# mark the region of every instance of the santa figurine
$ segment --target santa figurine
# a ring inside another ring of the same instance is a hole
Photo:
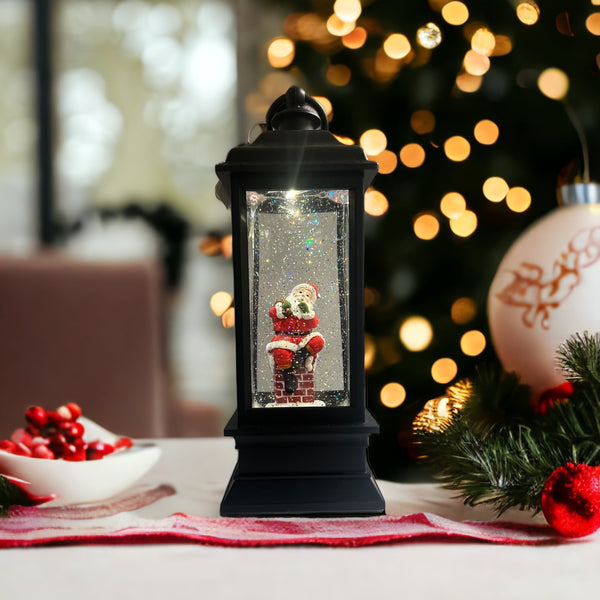
[[[317,354],[323,349],[325,342],[321,334],[315,330],[319,322],[314,310],[314,303],[320,296],[315,285],[310,283],[301,283],[293,288],[288,297],[278,299],[268,313],[273,321],[274,336],[266,347],[273,369],[279,369],[283,375],[285,392],[292,395],[298,387],[296,369],[303,367],[309,372],[313,371]]]

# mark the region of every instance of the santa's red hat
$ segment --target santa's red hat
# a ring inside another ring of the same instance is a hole
[[[315,300],[321,298],[317,288],[314,284],[310,283],[302,283],[292,288],[292,294],[298,291],[306,289],[310,291],[311,297],[311,302],[314,302]]]

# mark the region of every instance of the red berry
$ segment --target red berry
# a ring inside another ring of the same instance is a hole
[[[32,444],[32,436],[23,428],[19,428],[14,430],[11,436],[12,441],[18,444],[20,443],[26,446],[30,447]]]
[[[49,425],[59,426],[63,424],[67,420],[57,411],[46,411],[48,422]]]
[[[42,431],[40,427],[30,424],[24,429],[33,437],[41,436],[42,432]]]
[[[58,458],[62,456],[65,448],[67,445],[67,441],[64,435],[59,433],[55,433],[50,438],[48,447],[55,455]]]
[[[120,437],[116,442],[114,446],[116,451],[117,450],[123,450],[132,447],[133,443],[132,439],[128,437]]]
[[[73,444],[67,444],[64,448],[62,456],[63,459],[69,461],[82,461],[86,460],[86,453],[84,448],[78,448]]]
[[[60,415],[61,415],[62,419],[66,421],[70,421],[74,418],[69,408],[65,405],[62,405],[57,408],[55,412]]]
[[[600,468],[582,464],[567,463],[567,465],[559,467],[553,472],[544,485],[541,501],[543,513],[549,524],[558,532],[569,537],[580,537],[590,534],[600,528]]]
[[[25,417],[29,424],[42,428],[46,425],[48,420],[46,410],[39,406],[30,406],[25,413]]]
[[[14,454],[18,455],[31,457],[32,453],[31,449],[26,446],[22,443],[16,443],[13,453]]]
[[[84,427],[81,423],[75,422],[65,422],[60,426],[60,430],[68,439],[72,439],[79,438],[83,435],[84,431]]]
[[[97,460],[102,458],[106,455],[111,453],[115,450],[114,446],[108,443],[104,442],[100,440],[96,440],[88,444],[86,451],[86,456],[88,460]]]
[[[32,456],[36,458],[49,459],[55,459],[55,454],[45,445],[41,444],[36,446],[32,449]]]
[[[66,404],[66,406],[70,411],[73,420],[77,420],[82,414],[82,410],[79,405],[73,402],[70,402]]]
[[[0,440],[0,450],[2,450],[10,453],[14,453],[16,448],[17,444],[11,440]]]

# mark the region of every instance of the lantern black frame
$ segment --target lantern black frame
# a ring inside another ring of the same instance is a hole
[[[267,129],[253,143],[240,145],[230,151],[225,162],[216,166],[218,178],[217,194],[231,209],[233,242],[236,348],[237,408],[224,433],[235,438],[238,451],[238,462],[221,505],[221,515],[230,516],[382,514],[384,503],[366,458],[369,436],[379,429],[366,407],[364,360],[364,192],[377,172],[377,163],[367,160],[361,147],[341,144],[328,130],[327,118],[320,105],[296,86],[273,103],[267,115]],[[348,231],[348,279],[349,283],[347,351],[349,406],[262,408],[252,407],[252,316],[250,312],[250,296],[247,207],[247,191],[288,190],[349,190]]]

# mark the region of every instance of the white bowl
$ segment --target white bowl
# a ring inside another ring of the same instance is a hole
[[[36,495],[55,495],[56,499],[52,501],[53,505],[77,504],[95,502],[106,499],[126,489],[146,474],[159,459],[161,452],[160,448],[152,444],[142,444],[134,443],[131,448],[110,454],[98,460],[78,461],[55,460],[27,457],[13,454],[0,450],[0,474],[16,477],[28,482],[27,491]],[[100,439],[109,443],[119,437],[84,418],[78,419],[85,427],[84,439],[91,440]]]

